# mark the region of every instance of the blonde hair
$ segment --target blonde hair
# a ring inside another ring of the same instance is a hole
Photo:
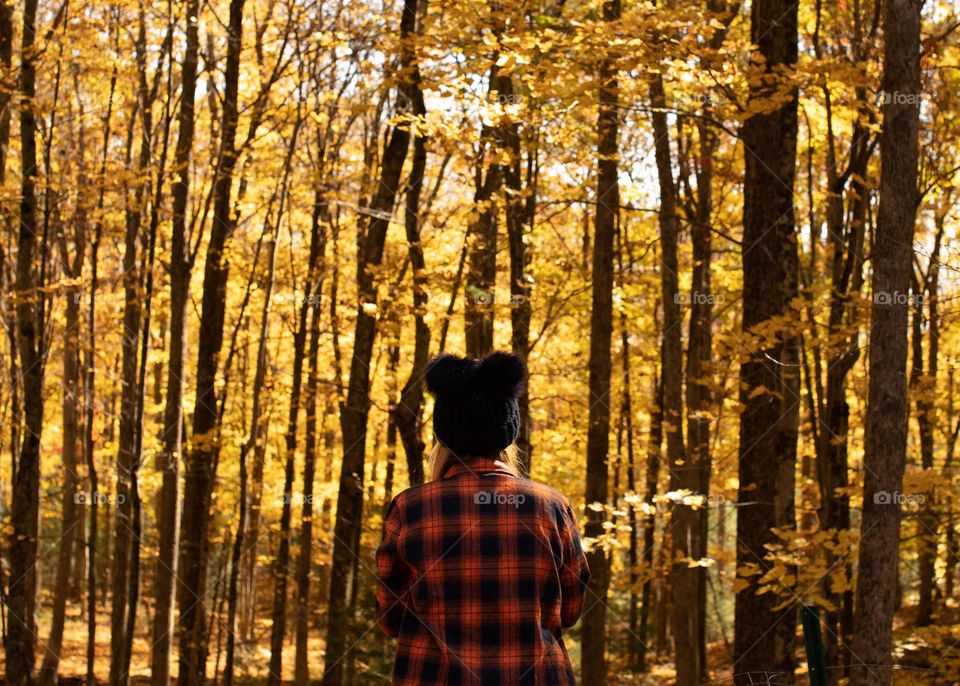
[[[450,465],[455,462],[468,463],[473,458],[458,456],[437,440],[430,453],[429,460],[429,473],[432,481],[439,480]],[[511,444],[497,454],[494,459],[504,463],[512,471],[515,476],[520,476],[522,463],[520,452],[515,444]]]

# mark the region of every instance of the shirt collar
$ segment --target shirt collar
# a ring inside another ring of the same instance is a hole
[[[461,475],[465,473],[472,474],[502,473],[511,476],[516,476],[507,464],[495,458],[470,458],[462,461],[454,456],[450,465],[445,471],[442,478],[448,478]]]

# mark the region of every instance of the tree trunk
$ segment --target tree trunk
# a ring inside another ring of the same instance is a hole
[[[269,262],[260,327],[253,389],[250,423],[247,439],[241,447],[239,458],[239,512],[236,531],[231,552],[231,562],[228,595],[227,641],[224,674],[224,686],[233,686],[236,639],[237,631],[238,586],[245,545],[255,548],[256,540],[245,543],[248,508],[248,477],[247,462],[248,456],[264,438],[261,425],[262,395],[266,377],[268,326],[270,316],[272,295],[275,278],[277,231],[275,227],[268,246]]]
[[[420,201],[427,159],[427,138],[419,129],[414,137],[409,186],[406,192],[404,222],[413,282],[413,311],[415,327],[413,363],[410,374],[392,414],[393,430],[399,432],[404,449],[411,486],[423,483],[424,477],[423,463],[425,446],[420,433],[422,421],[424,386],[424,374],[429,361],[430,331],[425,319],[429,295],[425,260],[421,243],[421,224]],[[414,60],[410,82],[406,86],[414,115],[425,118],[426,110],[421,85],[419,63]]]
[[[114,549],[111,578],[112,591],[109,686],[125,686],[128,680],[126,647],[127,643],[126,622],[130,574],[133,564],[132,554],[134,545],[131,535],[135,527],[132,485],[140,460],[136,447],[138,429],[137,425],[139,400],[138,367],[139,337],[141,321],[141,276],[137,267],[138,245],[140,241],[140,205],[144,190],[141,184],[137,189],[133,208],[128,208],[123,263],[124,298],[121,376],[121,403],[115,503]],[[139,173],[150,163],[149,139],[144,139],[141,144]]]
[[[33,681],[36,640],[34,613],[38,551],[40,479],[40,440],[43,426],[44,330],[41,284],[34,264],[37,239],[37,210],[36,187],[37,162],[35,98],[36,55],[34,46],[37,8],[37,0],[24,0],[20,80],[21,195],[16,268],[16,291],[22,295],[15,306],[23,399],[23,434],[13,485],[9,555],[10,584],[7,590],[8,631],[6,643],[6,666],[5,677],[7,686],[29,686]]]
[[[50,636],[47,641],[38,682],[41,686],[53,686],[56,682],[61,652],[67,601],[76,570],[72,569],[74,551],[83,549],[83,516],[77,509],[79,479],[77,471],[80,453],[80,408],[82,404],[80,397],[80,290],[75,280],[82,274],[85,251],[81,249],[71,259],[66,232],[61,230],[59,237],[64,275],[70,283],[65,290],[65,326],[63,348],[63,399],[62,403],[63,471],[62,520],[57,562]],[[77,210],[73,218],[74,228],[73,243],[77,246],[85,246],[87,225],[84,212],[80,210],[82,202],[78,197]],[[85,137],[81,125],[78,141],[78,165],[83,168],[82,158],[85,152]],[[82,578],[82,567],[79,571]]]
[[[389,218],[393,211],[401,175],[411,135],[408,125],[398,125],[392,129],[384,154],[379,182],[373,199],[368,227],[360,248],[357,279],[358,307],[346,402],[341,406],[341,424],[344,452],[339,483],[331,573],[325,660],[324,686],[340,686],[343,682],[343,659],[347,653],[349,630],[349,606],[354,584],[354,560],[358,558],[359,533],[362,525],[363,488],[370,386],[370,364],[376,331],[376,316],[366,310],[371,306],[376,307],[378,298],[374,272],[382,261]],[[409,41],[416,29],[418,0],[405,0],[400,25],[402,73],[408,73],[413,59],[413,47]],[[400,103],[409,109],[411,103]]]
[[[226,291],[229,265],[223,254],[226,243],[233,230],[235,219],[231,212],[231,191],[236,160],[235,139],[238,117],[237,107],[244,0],[230,0],[220,152],[213,189],[213,219],[206,257],[202,297],[196,373],[196,395],[191,443],[187,456],[181,529],[183,533],[180,543],[181,581],[178,603],[180,607],[180,655],[179,686],[200,686],[204,680],[207,650],[205,604],[209,516],[209,509],[219,448],[220,418],[217,408],[216,388],[219,357],[223,339]]]
[[[763,575],[770,567],[766,545],[781,542],[773,530],[795,530],[794,486],[799,414],[798,340],[790,331],[791,302],[798,292],[798,262],[793,203],[797,125],[797,88],[791,87],[788,101],[772,112],[752,114],[741,129],[745,148],[743,266],[743,330],[745,338],[754,340],[749,356],[741,364],[739,476],[737,532],[737,566],[741,587],[736,596],[734,661],[737,666],[736,685],[751,684],[751,672],[779,672],[792,679],[795,662],[796,607],[792,602],[784,604],[780,593],[759,594]],[[758,0],[752,7],[751,36],[765,62],[765,75],[752,81],[751,101],[766,101],[777,88],[775,70],[797,63],[797,5],[787,0]],[[766,345],[758,334],[764,327],[776,329],[776,342]]]
[[[712,310],[714,298],[711,288],[711,270],[712,250],[711,235],[713,158],[716,142],[715,132],[702,121],[699,125],[700,167],[697,176],[697,202],[695,220],[691,228],[693,249],[688,348],[686,367],[686,386],[688,453],[691,468],[696,471],[698,492],[707,500],[697,513],[698,533],[693,542],[692,558],[702,560],[708,556],[710,505],[709,497],[711,472],[710,437],[710,410],[713,398],[711,388],[712,336]],[[707,653],[707,589],[709,568],[700,566],[693,570],[697,580],[698,590],[696,603],[698,636],[697,643],[701,679],[708,676]]]
[[[700,480],[696,465],[687,460],[683,431],[683,405],[682,320],[679,289],[677,193],[672,170],[672,156],[662,75],[651,78],[650,90],[656,162],[660,189],[661,283],[663,310],[663,352],[662,356],[663,424],[671,473],[671,490],[685,490],[695,494],[700,492]],[[678,686],[699,686],[702,672],[698,647],[700,632],[698,607],[698,570],[690,566],[689,561],[698,549],[699,515],[691,506],[676,502],[671,505],[671,529],[674,561],[669,575],[673,597],[672,614]]]
[[[641,643],[636,658],[636,669],[640,672],[647,671],[647,646],[650,634],[649,625],[653,600],[654,553],[656,528],[655,501],[658,491],[663,429],[662,420],[663,388],[656,371],[653,386],[653,400],[650,415],[649,441],[647,451],[644,501],[650,513],[643,524],[643,541],[642,564],[646,576],[641,592],[640,619],[639,635]],[[661,624],[665,623],[665,617],[661,617]]]
[[[595,230],[592,264],[592,298],[589,367],[589,406],[585,500],[588,507],[585,534],[588,538],[595,538],[603,534],[604,512],[591,509],[590,504],[606,504],[608,497],[608,467],[610,412],[610,397],[614,236],[619,206],[618,165],[618,115],[619,93],[616,58],[611,52],[602,59],[599,74],[599,102],[597,126],[597,180]],[[606,600],[609,578],[605,553],[599,545],[587,553],[591,574],[582,622],[582,681],[589,684],[606,683],[606,662],[605,658]],[[620,0],[608,0],[603,7],[604,20],[610,27],[618,22],[620,15]]]
[[[175,599],[179,565],[178,554],[180,531],[180,476],[179,463],[182,458],[183,434],[184,357],[186,337],[186,308],[189,297],[191,262],[188,242],[187,209],[190,187],[189,163],[193,147],[195,122],[194,110],[198,56],[198,0],[187,0],[185,22],[186,46],[182,65],[178,138],[175,151],[175,172],[172,191],[173,199],[169,270],[170,293],[169,354],[161,446],[162,479],[158,525],[159,540],[154,597],[155,607],[151,646],[151,686],[168,686],[170,681],[170,665],[173,640]]]
[[[917,422],[920,436],[921,464],[925,472],[934,468],[934,431],[937,421],[934,403],[938,366],[939,344],[939,314],[938,310],[939,260],[945,224],[945,218],[942,212],[937,216],[937,229],[933,251],[930,256],[927,273],[923,288],[914,288],[914,345],[913,366],[910,385],[916,397]],[[936,563],[939,538],[938,531],[938,517],[935,507],[935,495],[930,489],[923,493],[924,498],[918,520],[918,565],[919,589],[917,626],[927,626],[933,621],[934,595],[936,588]],[[924,304],[928,309],[928,364],[924,375],[922,347],[922,324]]]
[[[865,476],[852,652],[851,686],[886,686],[891,683],[892,626],[896,594],[900,515],[898,496],[902,489],[907,433],[906,361],[907,357],[907,295],[910,285],[912,265],[912,245],[918,200],[917,181],[920,78],[920,0],[886,0],[883,27],[885,45],[882,91],[896,97],[886,98],[882,110],[880,199],[872,251],[871,345],[869,351],[869,377],[864,460]]]
[[[321,234],[319,221],[313,223],[305,292],[309,295],[301,301],[296,331],[293,338],[294,356],[290,400],[285,437],[285,468],[284,493],[280,525],[280,540],[273,570],[274,582],[274,592],[271,633],[271,654],[269,666],[268,681],[269,686],[279,686],[282,680],[282,660],[286,621],[288,571],[290,552],[290,527],[293,499],[292,489],[293,485],[297,435],[301,401],[302,377],[309,312],[319,293],[317,274],[324,247],[325,234]],[[301,121],[301,114],[299,110],[284,165],[284,173],[280,206],[278,210],[278,227],[283,214],[288,187],[288,179]]]
[[[305,408],[306,416],[303,481],[303,501],[301,513],[300,544],[296,576],[297,585],[296,624],[295,683],[299,686],[310,686],[309,664],[309,620],[313,608],[310,602],[310,584],[312,568],[313,536],[313,505],[317,450],[317,397],[319,381],[318,365],[321,310],[320,305],[322,278],[317,278],[314,290],[310,332],[309,364]],[[323,198],[322,191],[318,189],[315,198],[313,221],[315,226],[320,225],[326,202]],[[325,246],[326,227],[324,222],[321,243]],[[322,251],[319,259],[323,259]]]

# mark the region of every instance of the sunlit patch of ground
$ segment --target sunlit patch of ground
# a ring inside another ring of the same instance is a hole
[[[87,625],[85,616],[77,605],[68,605],[59,673],[61,683],[69,685],[83,683],[87,672]],[[235,672],[237,682],[243,684],[261,684],[266,682],[270,656],[269,646],[271,621],[260,619],[255,627],[253,644],[238,643]],[[138,686],[149,682],[150,672],[149,656],[152,645],[150,630],[152,616],[140,616],[134,642],[130,673],[132,683]],[[110,645],[109,604],[98,607],[94,672],[98,683],[106,683],[109,675]],[[208,676],[223,670],[226,650],[226,627],[219,624],[211,630],[210,651],[207,669]],[[312,678],[317,679],[322,672],[324,659],[322,629],[312,628],[308,645],[309,665]],[[292,622],[288,622],[288,636],[284,646],[283,681],[293,682],[295,652]],[[43,641],[49,634],[50,617],[48,612],[38,616],[41,640],[37,653],[37,668],[39,668],[44,650]],[[176,674],[177,653],[174,645],[172,672]]]

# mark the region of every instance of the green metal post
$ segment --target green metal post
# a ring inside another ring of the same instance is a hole
[[[827,682],[825,653],[820,622],[819,608],[815,606],[804,606],[801,610],[801,614],[809,676],[810,686],[827,686]]]

